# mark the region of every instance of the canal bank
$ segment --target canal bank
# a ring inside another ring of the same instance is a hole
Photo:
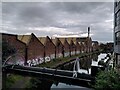
[[[66,62],[60,63],[62,62],[58,63],[57,64],[57,65],[55,63],[56,61],[54,61],[54,65],[55,64],[55,66],[50,66],[53,68],[55,68],[59,69],[57,68],[61,69],[66,70],[64,69],[70,70],[71,65],[70,67],[69,65],[71,64],[73,67],[73,65],[72,61],[73,63],[76,58],[77,57],[83,58],[84,57],[87,59],[85,63],[84,62],[85,65],[83,66],[91,66],[86,64],[88,64],[87,62],[88,60],[92,61],[92,60],[86,58],[87,55],[88,56],[90,57],[90,55],[94,56],[94,54],[100,54],[100,52],[95,52],[97,53],[93,52],[95,53],[91,53],[87,54],[89,53],[78,56],[74,57],[73,56],[71,61],[70,58],[66,59]],[[45,80],[43,80],[32,78],[32,81],[31,82],[37,81],[38,83],[36,84],[40,86],[37,87],[41,88],[39,87],[42,86],[41,82],[43,81],[45,83],[48,81],[45,82]],[[45,67],[45,65],[48,66],[53,65],[53,63],[50,63],[49,61],[49,63],[41,65],[41,67]],[[50,84],[51,83],[51,88],[54,82],[50,82],[51,81],[47,82]],[[33,85],[36,83],[33,84],[33,83],[28,86],[28,87],[31,85]],[[63,86],[65,85],[67,87],[65,83]],[[56,66],[57,66],[58,67],[54,67]],[[62,67],[65,66],[64,68]],[[84,59],[83,61],[85,61]],[[90,64],[92,63],[88,63]],[[71,70],[73,70],[72,68]],[[50,86],[49,84],[48,86]],[[61,60],[60,59],[60,61],[61,61]],[[50,68],[50,67],[49,66],[49,68]],[[45,85],[46,84],[44,84],[44,85]],[[59,84],[58,83],[58,85],[59,85]],[[60,83],[60,85],[61,85],[61,84]],[[68,84],[68,86],[69,86],[69,85]],[[71,86],[72,86],[72,85],[71,84]],[[34,86],[32,88],[34,87],[35,88]],[[47,87],[47,86],[46,85],[46,87]],[[32,87],[30,87],[30,88],[31,88]],[[43,88],[43,90],[44,90],[44,89]]]
[[[68,57],[60,59],[52,60],[52,62],[45,63],[40,65],[40,67],[46,67],[53,68],[57,68],[61,66],[71,62],[77,57],[82,57],[86,56],[93,55],[93,53],[89,53],[89,54],[84,53],[84,54],[74,56],[70,57]],[[30,78],[28,79],[27,79],[27,83],[30,79]],[[98,53],[97,51],[96,53]],[[21,78],[20,80],[22,80]],[[25,80],[26,80],[26,79],[23,79]],[[19,83],[18,81],[17,83]],[[28,85],[27,86],[28,88]],[[17,87],[17,86],[16,85],[16,87]],[[19,87],[19,86],[18,85],[18,87]],[[23,86],[23,88],[24,88],[24,87]]]
[[[44,63],[37,66],[41,67],[45,67],[52,68],[57,68],[64,65],[69,63],[75,61],[75,60],[77,57],[81,58],[89,56],[91,57],[92,55],[92,57],[97,54],[97,55],[101,53],[101,51],[97,51],[95,52],[87,53],[83,53],[69,57],[60,58],[51,60],[50,62]]]

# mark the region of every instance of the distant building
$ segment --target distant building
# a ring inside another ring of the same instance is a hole
[[[79,37],[81,38],[76,38],[76,39],[78,42],[83,44],[84,46],[84,52],[91,52],[92,50],[92,39],[89,37]]]
[[[92,41],[92,50],[93,52],[99,50],[99,45],[98,41]]]
[[[108,43],[107,44],[107,49],[111,52],[113,52],[114,43],[112,42]]]
[[[59,39],[60,38],[54,38],[56,39],[51,39],[54,44],[56,48],[56,54],[55,52],[56,58],[58,58],[65,56],[64,55],[64,47],[62,43]]]
[[[76,53],[76,46],[73,40],[74,39],[68,38],[67,39],[67,40],[70,46],[70,49],[71,53],[70,51],[71,55],[75,55]]]
[[[64,52],[64,57],[70,56],[70,46],[66,38],[59,38],[59,39],[63,45],[64,47],[64,48],[63,52],[64,50],[63,54]]]
[[[52,60],[53,59],[55,59],[55,54],[56,50],[55,52],[55,46],[51,39],[47,36],[48,37],[38,37],[39,41],[45,46],[45,62],[48,62]]]
[[[115,58],[115,64],[120,64],[120,1],[119,0],[116,0],[115,4],[114,2],[114,50],[116,60]]]

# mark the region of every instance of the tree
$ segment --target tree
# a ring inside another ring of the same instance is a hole
[[[108,71],[100,71],[97,76],[96,78],[96,82],[94,86],[94,88],[97,90],[99,90],[104,89],[102,90],[107,89],[114,89],[119,90],[120,88],[120,74],[116,71],[113,69],[112,69]]]

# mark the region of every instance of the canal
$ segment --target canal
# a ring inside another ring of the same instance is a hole
[[[73,89],[75,88],[81,90],[85,89],[86,90],[90,90],[92,89],[80,86],[70,85],[62,83],[58,83],[58,85],[54,84],[52,84],[51,89],[52,90],[54,90],[56,88],[72,88],[70,89],[74,88]]]
[[[41,90],[45,90],[45,89],[49,90],[53,90],[55,88],[78,88],[82,90],[83,89],[88,90],[92,90],[89,88],[80,86],[70,85],[64,83],[56,82],[58,81],[48,80],[43,79],[45,80],[43,80],[39,78],[32,78],[31,81],[30,87],[35,89],[36,88],[41,88]],[[98,63],[98,62],[103,59],[108,55],[105,53],[100,53],[102,54],[97,55],[99,54],[93,54],[95,55],[81,57],[80,60],[79,65],[80,63],[80,69],[83,70],[89,71],[89,74],[91,74],[91,66],[99,66]],[[74,71],[73,70],[74,64],[74,60],[73,62],[68,63],[64,65],[59,66],[57,69],[66,70]]]

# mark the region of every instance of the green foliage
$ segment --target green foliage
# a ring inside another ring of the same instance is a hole
[[[107,89],[115,89],[119,90],[120,88],[120,74],[117,74],[119,73],[112,69],[109,71],[100,71],[97,76],[96,78],[96,82],[94,86],[94,88],[97,90],[99,90],[104,89],[102,90]]]
[[[28,90],[26,89],[31,90],[39,90],[37,89],[42,90],[49,90],[49,89],[51,86],[53,82],[49,80],[45,79],[35,78],[31,78],[29,83],[26,87],[25,90]]]
[[[19,75],[12,74],[8,74],[10,75],[7,75],[6,82],[6,88],[11,88],[14,84],[20,80],[24,80],[24,77]]]
[[[15,81],[15,77],[14,79],[12,75],[8,75],[10,76],[7,76],[6,84],[6,88],[10,88],[13,84]]]

